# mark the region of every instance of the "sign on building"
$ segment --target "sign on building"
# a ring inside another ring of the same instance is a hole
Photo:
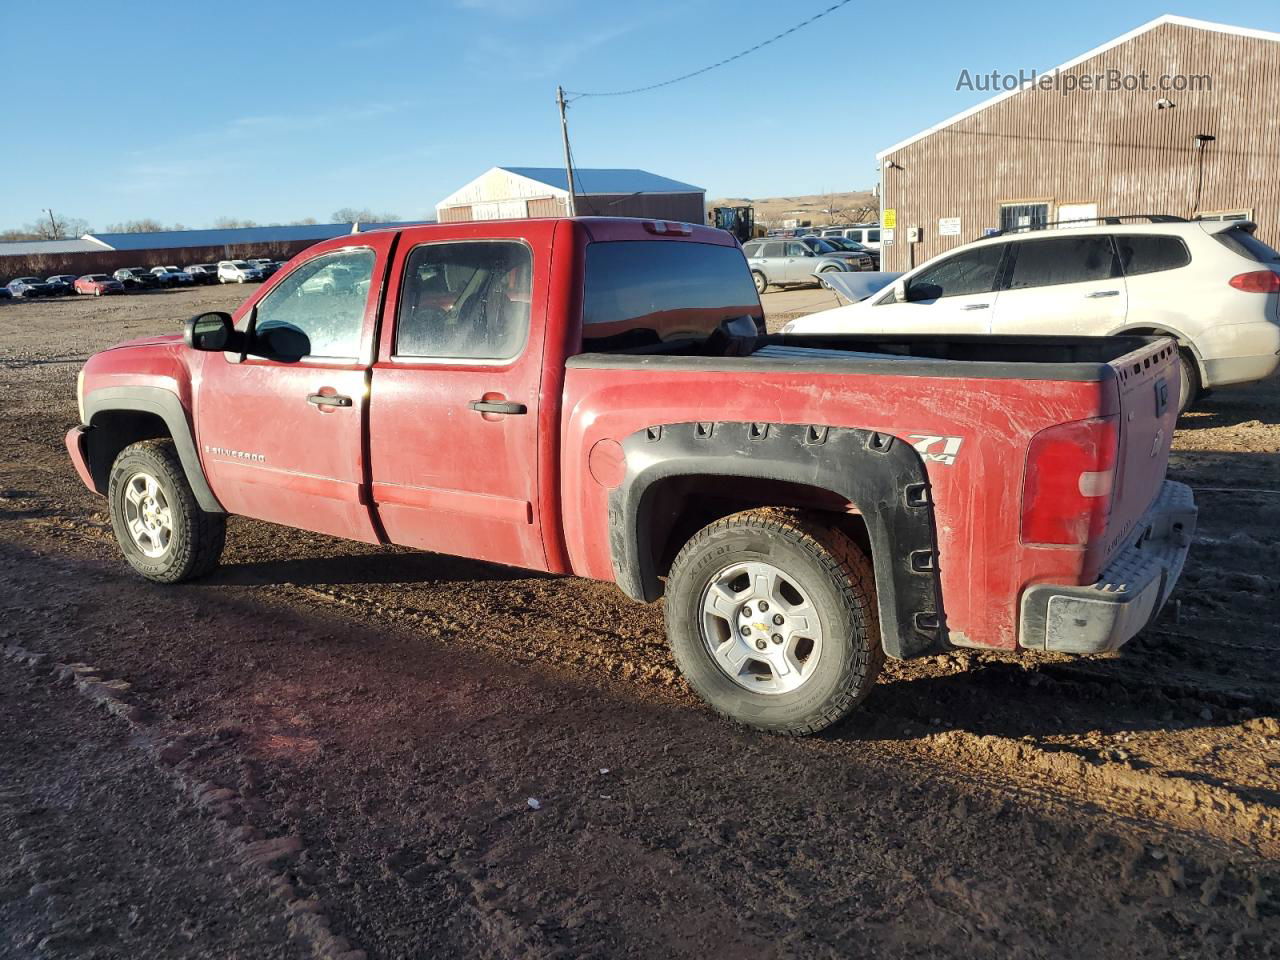
[[[896,228],[896,208],[887,208],[883,211],[882,224],[882,228],[891,230]]]
[[[961,217],[947,217],[938,219],[938,236],[957,236],[961,234]]]

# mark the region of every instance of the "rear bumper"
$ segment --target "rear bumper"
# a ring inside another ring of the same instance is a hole
[[[1160,612],[1180,575],[1195,529],[1197,510],[1190,487],[1180,483],[1165,480],[1159,496],[1140,521],[1127,546],[1116,555],[1096,583],[1085,586],[1037,584],[1027,588],[1022,597],[1019,636],[1019,643],[1023,648],[1081,654],[1101,653],[1117,649],[1140,631]]]
[[[86,443],[87,433],[92,428],[79,424],[67,433],[65,440],[66,447],[75,468],[83,483],[93,492],[99,492],[94,482],[89,466],[86,451]]]

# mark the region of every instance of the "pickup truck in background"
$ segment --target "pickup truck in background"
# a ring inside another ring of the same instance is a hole
[[[149,579],[170,584],[210,572],[219,561],[228,513],[370,543],[396,544],[538,570],[612,581],[637,602],[664,598],[668,636],[676,661],[694,690],[726,717],[790,735],[815,732],[845,717],[867,693],[885,656],[914,657],[960,647],[1096,652],[1119,647],[1158,613],[1180,573],[1197,515],[1188,487],[1164,479],[1180,387],[1177,346],[1166,337],[770,336],[742,249],[724,231],[654,220],[580,218],[456,223],[348,235],[320,243],[294,258],[232,314],[206,313],[187,322],[185,334],[144,338],[95,354],[79,376],[80,421],[66,443],[83,483],[108,499],[114,530],[127,562]]]

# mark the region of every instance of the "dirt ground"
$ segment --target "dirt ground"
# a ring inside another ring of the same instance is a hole
[[[1262,957],[1280,952],[1280,382],[1217,394],[1181,422],[1171,473],[1196,487],[1202,521],[1183,581],[1159,621],[1117,655],[1084,659],[963,652],[889,666],[862,710],[836,733],[799,742],[725,726],[697,703],[677,677],[663,638],[660,605],[635,605],[609,585],[400,550],[380,550],[251,521],[232,520],[222,569],[200,583],[163,588],[130,574],[112,540],[103,502],[79,485],[62,444],[75,418],[75,375],[88,353],[126,338],[171,330],[200,309],[230,308],[246,290],[213,288],[106,299],[0,305],[0,651],[0,828],[0,957],[502,957],[824,958],[851,957]]]

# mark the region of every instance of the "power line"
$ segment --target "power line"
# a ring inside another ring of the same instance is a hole
[[[630,89],[601,92],[569,92],[573,99],[584,97],[605,97],[629,95],[649,91],[674,84],[703,74],[749,55],[799,30],[849,4],[853,0],[840,0],[824,10],[768,39],[738,53],[698,70],[658,83]]]

